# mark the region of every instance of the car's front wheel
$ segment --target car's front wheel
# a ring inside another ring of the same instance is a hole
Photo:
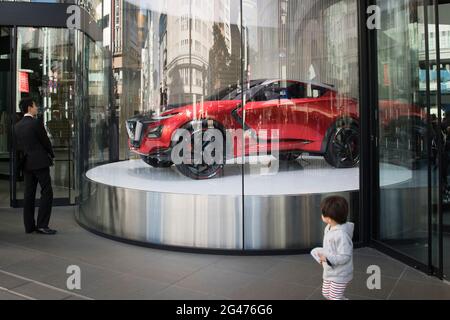
[[[190,143],[188,149],[183,149],[182,153],[187,151],[188,155],[180,154],[180,157],[184,159],[181,164],[175,164],[180,173],[192,179],[199,180],[205,180],[215,178],[223,174],[223,171],[225,163],[225,153],[224,151],[225,141],[223,133],[219,126],[216,122],[204,120],[199,123],[190,124],[186,127],[190,136]],[[204,139],[204,136],[209,129],[215,129],[216,133],[220,133],[217,137],[213,136],[208,139]],[[205,153],[210,153],[212,158],[220,158],[220,161],[207,161],[205,158]],[[214,148],[214,145],[222,146],[222,150]],[[218,143],[217,139],[222,139],[222,143]],[[216,157],[216,152],[219,152],[218,157]],[[201,147],[196,147],[196,143],[200,146]]]
[[[324,156],[325,160],[332,166],[338,168],[351,168],[357,166],[360,160],[360,138],[359,127],[353,123],[343,123],[335,126],[329,140],[327,150]]]
[[[156,158],[154,158],[146,156],[141,156],[142,160],[147,164],[155,168],[170,168],[173,164],[172,162],[168,161],[163,161]]]

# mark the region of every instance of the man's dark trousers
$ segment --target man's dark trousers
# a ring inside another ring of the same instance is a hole
[[[53,191],[51,183],[50,168],[46,168],[42,169],[28,171],[24,170],[25,189],[24,198],[24,219],[25,229],[27,233],[31,233],[37,228],[48,228],[51,214],[53,198]],[[41,194],[40,205],[38,215],[37,224],[34,217],[35,213],[35,199],[38,182],[41,188]]]

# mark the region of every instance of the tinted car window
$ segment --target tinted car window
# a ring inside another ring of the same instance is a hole
[[[217,100],[240,100],[243,98],[243,94],[245,94],[247,100],[251,99],[261,88],[260,83],[256,82],[254,82],[252,82],[249,87],[248,83],[244,85],[244,90],[242,90],[241,86],[234,86],[223,90],[217,94],[212,96],[210,96],[208,101]]]
[[[256,94],[253,99],[255,101],[265,101],[285,99],[300,99],[305,97],[305,89],[304,84],[297,82],[274,82],[274,83],[267,85]]]
[[[293,82],[289,82],[288,84],[287,82],[287,87],[288,99],[300,99],[305,98],[305,87],[303,83]]]
[[[322,96],[326,93],[327,89],[316,85],[308,84],[307,83],[305,93],[307,98],[318,98]]]

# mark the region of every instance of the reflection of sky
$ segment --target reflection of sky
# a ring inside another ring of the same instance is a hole
[[[448,70],[441,70],[440,75],[441,73],[441,90],[446,92],[450,92],[450,71]],[[426,83],[426,70],[420,70],[419,73],[419,79],[421,83]],[[430,81],[432,82],[436,82],[437,80],[437,72],[436,70],[432,70],[431,72],[430,70]],[[423,87],[425,86],[420,86]]]
[[[149,10],[157,13],[166,14],[172,16],[184,16],[186,12],[186,4],[192,3],[192,8],[195,8],[197,2],[193,0],[126,0],[126,2],[130,3],[144,10]],[[247,25],[257,26],[257,21],[255,13],[257,5],[255,0],[243,0],[244,21],[245,19]],[[215,1],[217,5],[221,2],[228,3],[231,10],[231,24],[240,24],[240,0],[202,0],[205,1]],[[212,17],[207,10],[196,10],[193,15],[205,21],[209,21],[213,20],[216,22],[223,22],[230,23],[230,21],[215,21],[221,19],[218,16]]]
[[[450,80],[450,71],[448,70],[441,70],[441,81],[444,82],[449,82]],[[419,75],[419,77],[420,81],[425,82],[426,80],[426,70],[420,70]],[[436,81],[437,79],[437,70],[433,70],[431,71],[430,72],[430,80],[432,81]]]
[[[197,2],[194,0],[125,0],[142,10],[148,10],[157,13],[180,17],[186,15],[186,4],[192,3],[192,15],[204,21],[223,22],[240,26],[241,22],[241,0],[202,0],[205,1],[215,1],[216,4],[223,3],[229,3],[230,11],[229,21],[220,21],[225,17],[218,15],[211,16],[209,11],[195,5]],[[242,4],[243,12],[243,23],[248,29],[247,34],[250,47],[257,47],[257,28],[266,27],[278,27],[278,19],[275,12],[273,14],[273,19],[258,19],[258,8],[263,5],[272,4],[277,4],[277,0],[243,0]]]

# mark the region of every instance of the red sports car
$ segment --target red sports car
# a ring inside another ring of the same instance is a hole
[[[189,161],[175,164],[180,172],[193,179],[208,179],[220,175],[227,159],[258,154],[263,144],[265,150],[275,150],[281,160],[296,159],[302,153],[306,153],[323,156],[328,163],[337,168],[348,168],[356,166],[360,160],[359,109],[357,100],[340,94],[331,86],[306,82],[274,80],[255,80],[245,85],[244,89],[237,87],[225,90],[201,103],[197,103],[174,108],[157,116],[153,115],[149,116],[141,115],[128,120],[127,125],[130,151],[140,155],[146,163],[154,167],[169,167],[173,165],[172,152],[175,145],[181,141],[172,139],[178,129],[185,129],[192,135],[192,143],[199,127],[202,132],[212,128],[221,131],[226,138],[228,131],[240,129],[244,132],[253,132],[245,137],[255,143],[246,143],[244,149],[234,145],[232,152],[228,152],[224,159],[213,164],[203,162]],[[278,138],[275,144],[271,139],[271,132],[276,130]],[[266,132],[264,137],[257,136],[259,132]],[[207,143],[202,143],[203,150],[207,147]]]

